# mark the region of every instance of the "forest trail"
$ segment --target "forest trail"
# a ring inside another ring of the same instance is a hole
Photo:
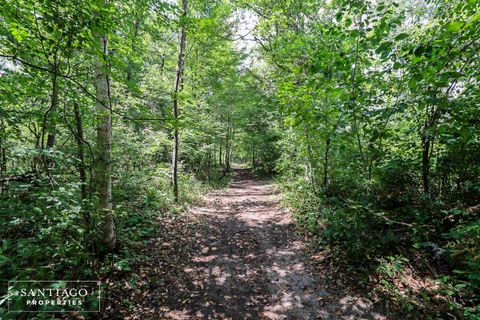
[[[194,265],[187,268],[194,278],[205,286],[206,300],[212,304],[208,307],[200,301],[196,306],[196,316],[202,317],[242,319],[246,318],[293,319],[316,319],[315,315],[320,314],[318,298],[326,294],[318,281],[307,272],[303,260],[302,249],[304,244],[295,237],[292,220],[278,208],[279,196],[273,188],[264,181],[256,179],[254,175],[245,170],[237,170],[234,181],[226,191],[211,197],[201,208],[196,208],[193,212],[207,222],[202,225],[202,251],[200,255],[193,257]]]
[[[237,169],[234,180],[227,189],[209,195],[202,205],[191,210],[187,216],[196,223],[185,226],[183,235],[165,242],[165,238],[160,238],[148,246],[150,266],[143,266],[140,274],[151,274],[144,279],[150,291],[136,304],[134,316],[130,311],[128,319],[162,319],[387,319],[371,309],[372,305],[363,298],[353,295],[351,290],[342,285],[340,275],[329,275],[329,279],[318,270],[314,269],[305,252],[306,243],[296,234],[293,220],[279,207],[280,195],[267,181],[261,180],[247,170]],[[165,275],[158,275],[160,269]]]

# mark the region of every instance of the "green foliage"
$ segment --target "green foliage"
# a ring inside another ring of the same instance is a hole
[[[78,266],[85,262],[88,257],[88,241],[84,241],[89,236],[85,223],[85,213],[82,209],[81,202],[77,196],[79,188],[78,184],[72,183],[51,191],[44,189],[31,192],[22,199],[22,204],[18,205],[10,201],[4,201],[2,220],[2,234],[9,235],[4,238],[4,253],[11,257],[16,257],[7,268],[2,270],[2,279],[7,280],[14,276],[27,279],[34,277],[49,279],[57,272],[63,269],[65,265]],[[66,272],[72,276],[79,271],[72,269]],[[25,185],[20,187],[25,190],[30,187]],[[36,264],[44,266],[43,268],[35,268]]]
[[[307,232],[313,235],[317,234],[321,228],[320,223],[320,219],[322,214],[320,210],[318,210],[321,205],[321,200],[316,197],[307,183],[300,181],[289,182],[281,179],[279,182],[282,188],[283,200],[286,206],[292,209],[298,224]]]
[[[190,16],[181,19],[178,5],[148,1],[121,2],[85,1],[41,2],[27,1],[4,1],[0,21],[0,232],[2,238],[0,253],[0,280],[4,282],[14,279],[83,279],[92,280],[129,272],[136,257],[136,248],[156,233],[158,217],[177,215],[198,201],[212,187],[219,188],[228,184],[231,174],[225,171],[226,157],[233,154],[234,122],[240,119],[240,102],[233,107],[231,96],[245,93],[253,87],[235,71],[241,56],[232,48],[227,23],[232,10],[221,2],[197,2],[191,6]],[[117,246],[114,252],[104,253],[101,248],[103,213],[95,210],[99,198],[94,167],[103,155],[99,153],[96,116],[98,68],[93,62],[97,60],[105,63],[102,67],[108,76],[108,93],[112,114],[111,187]],[[181,117],[174,122],[171,116],[173,82],[177,56],[177,33],[180,26],[186,27],[188,49],[181,92],[178,96]],[[171,184],[172,134],[174,126],[180,128],[180,148],[179,199],[175,202]],[[99,52],[98,35],[102,35],[108,44],[108,52]],[[262,96],[260,90],[253,90],[251,96]],[[4,300],[0,307],[3,318]]]
[[[308,1],[304,2],[278,1],[273,4],[252,0],[244,5],[261,14],[255,33],[256,40],[261,43],[260,53],[270,68],[269,76],[275,85],[274,97],[280,111],[277,171],[281,174],[280,184],[287,204],[293,211],[300,225],[313,236],[320,246],[326,246],[353,267],[388,276],[386,267],[395,269],[397,258],[402,256],[417,264],[413,268],[422,268],[422,264],[411,257],[420,256],[460,282],[467,281],[471,292],[478,293],[478,228],[480,128],[478,124],[478,107],[480,92],[476,84],[479,78],[478,49],[475,34],[479,33],[478,1],[433,1],[409,3],[398,1]],[[413,296],[408,296],[401,306],[411,312]],[[456,290],[456,297],[469,294]],[[389,281],[392,291],[396,287]],[[471,307],[464,303],[465,310]]]
[[[234,163],[250,167],[260,173],[278,173],[285,200],[301,226],[321,246],[326,246],[352,266],[375,272],[388,290],[398,296],[394,282],[419,259],[430,260],[450,279],[450,286],[465,285],[465,290],[452,290],[451,299],[477,293],[480,285],[479,231],[480,175],[479,66],[480,1],[381,1],[319,0],[266,2],[259,0],[189,2],[190,12],[185,17],[177,4],[154,1],[72,1],[5,0],[0,21],[0,235],[0,279],[88,279],[114,272],[129,272],[136,248],[155,232],[155,218],[164,215],[174,216],[195,202],[210,188],[228,185]],[[99,71],[107,75],[108,97],[112,115],[112,172],[107,173],[112,181],[113,207],[119,244],[117,251],[102,257],[98,252],[103,218],[94,208],[99,201],[94,167],[103,157],[97,146],[96,91]],[[180,193],[177,203],[171,191],[172,137],[175,128],[180,131],[179,174]],[[178,29],[186,30],[187,42],[180,93],[172,91],[178,61]],[[240,12],[251,14],[252,30],[238,37],[234,29]],[[464,315],[475,317],[474,306],[454,304],[456,309],[464,307]],[[258,44],[245,51],[238,48],[239,39]],[[179,118],[172,118],[173,99],[179,103]],[[413,295],[399,303],[411,312]],[[108,44],[108,52],[100,52],[99,34]]]
[[[468,280],[470,286],[475,290],[480,287],[480,232],[480,219],[476,220],[472,220],[471,213],[461,210],[452,210],[450,215],[447,217],[450,219],[459,219],[458,225],[450,230],[445,236],[449,241],[446,246],[450,250],[451,258],[458,265],[459,269],[453,271],[464,277]]]

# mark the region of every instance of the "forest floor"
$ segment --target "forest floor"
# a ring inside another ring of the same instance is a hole
[[[344,272],[323,254],[310,255],[307,250],[308,242],[296,233],[294,222],[289,214],[280,208],[280,193],[266,180],[262,180],[247,170],[237,169],[232,183],[228,188],[208,195],[203,203],[174,221],[170,218],[161,220],[158,235],[141,249],[144,258],[135,265],[130,280],[113,281],[109,305],[106,311],[107,318],[138,319],[388,319],[380,303],[373,303],[348,277]]]

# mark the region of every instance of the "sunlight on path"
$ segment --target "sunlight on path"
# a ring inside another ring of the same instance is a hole
[[[235,169],[235,179],[228,189],[209,195],[202,205],[193,209],[182,219],[175,221],[166,220],[159,237],[151,241],[145,249],[146,262],[138,266],[139,282],[147,290],[129,289],[135,301],[128,309],[120,311],[123,319],[309,319],[387,319],[364,295],[347,286],[342,282],[335,266],[328,270],[314,267],[305,250],[306,243],[296,234],[293,221],[279,206],[280,196],[274,188],[245,169]],[[125,287],[117,294],[124,295]],[[112,310],[120,308],[112,305]]]
[[[182,270],[199,291],[191,295],[191,302],[180,310],[171,310],[165,316],[177,319],[336,319],[341,312],[344,319],[356,319],[371,307],[361,299],[349,296],[342,297],[339,301],[325,304],[329,294],[323,289],[322,279],[315,276],[307,267],[303,251],[305,244],[295,236],[293,222],[278,206],[279,196],[273,188],[264,181],[260,181],[246,170],[237,170],[237,176],[230,187],[207,200],[204,205],[193,210],[192,213],[203,221],[200,228],[195,234],[201,249]],[[368,318],[384,319],[380,315],[369,313]]]

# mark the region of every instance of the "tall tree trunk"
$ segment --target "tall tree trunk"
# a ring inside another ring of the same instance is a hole
[[[314,193],[317,194],[316,174],[315,165],[315,161],[311,145],[310,132],[310,127],[308,124],[307,127],[305,131],[306,137],[307,148],[308,168],[308,173],[310,182]]]
[[[429,128],[431,127],[431,123],[428,116],[430,109],[427,105],[426,112],[426,119],[424,123],[422,133],[421,131],[422,155],[422,181],[424,194],[428,196],[430,195],[430,183],[429,179],[430,167],[430,148],[431,144]]]
[[[1,174],[0,175],[4,175],[7,170],[6,150],[6,147],[3,142],[4,138],[0,137],[0,170]]]
[[[220,140],[219,151],[219,165],[221,166],[223,163],[222,159],[223,151],[222,149],[223,145],[221,141]]]
[[[75,119],[76,127],[76,131],[75,138],[77,143],[78,153],[78,158],[80,162],[78,167],[80,179],[81,183],[82,183],[81,190],[82,199],[86,200],[88,195],[87,190],[87,179],[85,162],[84,157],[84,147],[83,128],[82,121],[79,109],[78,103],[74,102],[73,106],[73,110]]]
[[[6,174],[7,167],[6,166],[6,145],[5,147],[6,141],[6,136],[3,123],[3,119],[0,119],[0,177],[4,177]],[[2,194],[3,196],[4,190],[4,185],[3,181],[1,182],[0,183],[0,194]]]
[[[226,171],[230,171],[230,129],[228,125],[227,131],[227,135],[225,147],[225,169]]]
[[[231,151],[232,147],[233,131],[233,124],[231,110],[230,108],[227,120],[227,130],[226,134],[225,151],[225,169],[226,171],[230,171],[231,167]]]
[[[111,154],[112,130],[111,119],[111,108],[109,96],[109,85],[106,60],[107,56],[107,36],[97,36],[99,46],[102,52],[102,56],[96,55],[95,67],[96,79],[95,83],[97,103],[96,102],[97,124],[96,154],[95,171],[95,185],[97,198],[96,208],[98,213],[102,214],[103,219],[101,239],[102,244],[109,250],[113,250],[116,243],[116,238],[115,225],[112,208],[112,186],[111,175],[112,171]]]
[[[51,105],[49,111],[49,115],[52,120],[48,125],[48,132],[46,148],[49,149],[53,148],[54,146],[56,135],[56,125],[54,117],[58,104],[58,84],[57,75],[58,69],[56,63],[54,63],[52,75],[52,86],[51,101]]]
[[[252,165],[253,169],[256,169],[256,163],[255,150],[255,146],[253,142],[252,144]]]
[[[216,143],[213,143],[213,151],[212,158],[211,163],[212,161],[212,167],[215,167],[216,165]]]
[[[329,157],[329,153],[330,145],[331,141],[329,136],[327,136],[325,143],[325,148],[323,166],[323,175],[324,173],[323,180],[323,187],[325,195],[327,196],[329,195],[328,188],[328,175]]]
[[[0,176],[2,176],[6,173],[7,169],[6,150],[6,134],[3,119],[0,119]]]
[[[35,150],[36,150],[40,149],[41,145],[41,135],[42,137],[41,129],[36,127],[37,126],[33,125],[33,129],[31,132],[34,134],[35,138],[35,142],[34,146]],[[35,172],[39,171],[41,169],[43,162],[44,164],[43,157],[44,156],[34,156],[32,162],[32,171]]]
[[[56,136],[56,131],[55,114],[57,110],[58,102],[58,66],[56,61],[54,61],[51,70],[51,86],[50,105],[44,116],[42,134],[42,149],[50,150],[54,147]],[[52,169],[53,163],[53,159],[44,155],[42,157],[44,168],[46,172],[49,176]],[[46,146],[44,141],[46,131],[47,133],[47,139]]]
[[[425,195],[429,196],[430,192],[430,184],[429,180],[430,164],[430,140],[426,132],[422,137],[422,176],[423,188]]]
[[[231,163],[232,161],[234,145],[235,141],[235,128],[233,120],[233,118],[232,117],[230,129],[231,135],[229,149],[229,159]],[[234,162],[236,160],[234,159],[233,159]]]
[[[181,90],[181,85],[183,72],[184,54],[186,38],[186,32],[184,27],[182,25],[179,37],[179,49],[176,72],[176,77],[174,86],[173,109],[173,116],[175,120],[175,124],[173,142],[172,170],[172,176],[173,192],[175,201],[178,201],[178,164],[179,142],[179,138],[178,119],[179,115],[178,102],[178,94]],[[187,15],[187,0],[182,0],[182,11],[183,9],[182,18],[185,18]]]

